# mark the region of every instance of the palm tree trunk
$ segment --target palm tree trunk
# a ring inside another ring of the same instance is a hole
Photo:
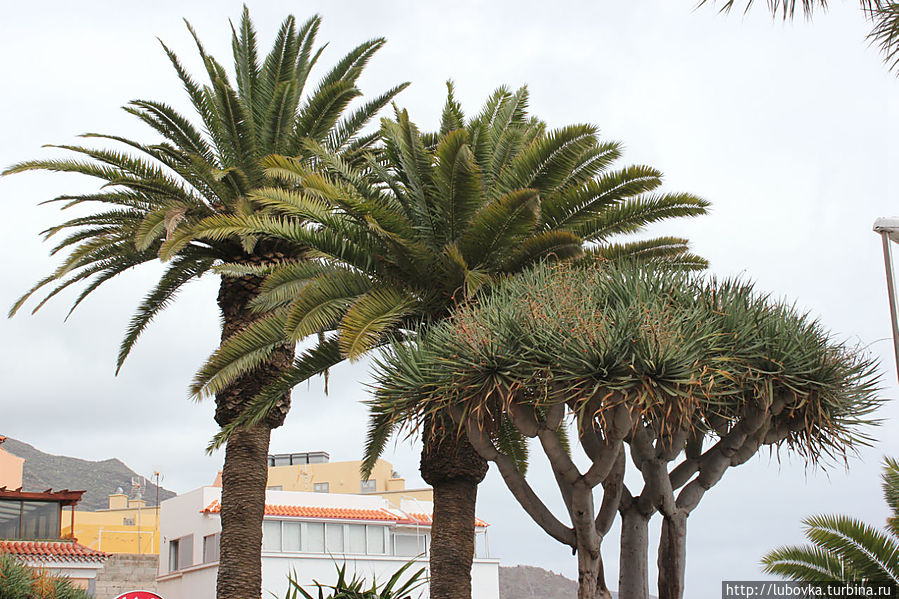
[[[241,599],[247,597],[259,597],[262,593],[261,566],[262,528],[267,478],[267,458],[271,429],[263,424],[247,430],[239,430],[228,440],[222,476],[221,524],[222,528],[216,595],[217,599]]]
[[[487,462],[477,454],[466,438],[445,437],[427,423],[425,431],[425,437],[420,469],[424,480],[433,487],[434,505],[430,551],[430,599],[471,599],[471,570],[475,544],[474,533],[477,486],[484,479],[488,466]]]
[[[628,599],[648,599],[649,595],[648,572],[648,528],[649,518],[640,512],[634,503],[626,509],[621,512],[621,535],[619,581],[618,593],[620,597]]]
[[[682,599],[684,592],[685,564],[686,554],[686,513],[679,512],[671,516],[666,516],[663,520],[658,555],[658,587],[660,599]]]
[[[221,542],[216,591],[216,599],[247,599],[261,596],[261,545],[268,463],[267,459],[271,430],[282,424],[289,408],[289,393],[281,403],[270,411],[265,420],[254,426],[234,433],[227,441],[222,477]],[[239,378],[216,396],[216,421],[223,426],[233,421],[268,382],[293,361],[293,347],[285,346],[275,351],[266,362],[253,371]],[[222,277],[218,300],[223,317],[222,341],[242,330],[261,316],[250,311],[248,304],[258,293],[261,277]]]

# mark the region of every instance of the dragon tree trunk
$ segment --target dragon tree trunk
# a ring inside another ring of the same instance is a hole
[[[660,599],[682,599],[684,592],[686,549],[686,523],[687,515],[680,511],[671,516],[666,516],[663,520],[658,555],[658,587]]]
[[[621,511],[621,535],[619,581],[618,594],[623,599],[649,599],[648,564],[648,531],[649,517],[641,513],[635,503]]]

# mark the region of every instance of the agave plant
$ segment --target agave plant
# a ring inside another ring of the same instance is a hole
[[[778,575],[791,580],[805,582],[825,582],[848,581],[875,583],[888,586],[894,596],[899,594],[899,461],[893,458],[886,458],[882,477],[884,494],[890,513],[884,531],[855,518],[843,515],[820,515],[807,518],[803,522],[810,545],[781,547],[762,557],[764,572]]]
[[[284,599],[411,599],[413,593],[424,585],[427,581],[424,568],[419,569],[401,582],[402,576],[416,563],[410,560],[394,573],[388,580],[381,584],[375,579],[369,587],[365,579],[355,574],[349,579],[346,574],[346,564],[336,564],[337,574],[337,581],[332,585],[323,585],[317,581],[313,583],[317,592],[317,597],[307,592],[299,582],[295,570],[288,578],[289,586]]]

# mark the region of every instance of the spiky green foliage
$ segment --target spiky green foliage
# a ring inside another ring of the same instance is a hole
[[[316,582],[314,584],[318,599],[409,599],[414,591],[426,584],[425,571],[424,567],[411,574],[405,580],[401,580],[405,574],[416,562],[410,560],[400,568],[386,581],[382,584],[375,579],[369,587],[364,579],[355,574],[349,579],[346,573],[346,563],[336,565],[338,580],[332,585],[326,585]],[[305,590],[299,581],[298,573],[294,572],[288,576],[289,587],[284,599],[315,599],[317,598]]]
[[[658,193],[662,174],[649,166],[612,167],[620,155],[620,144],[601,140],[594,126],[576,125],[548,131],[543,123],[527,114],[527,90],[498,89],[475,117],[466,120],[450,86],[439,133],[422,134],[405,111],[397,110],[395,119],[382,121],[383,156],[358,168],[319,144],[306,144],[316,158],[317,171],[293,159],[274,157],[266,161],[268,175],[298,185],[292,190],[260,188],[251,197],[278,215],[211,217],[198,222],[188,235],[216,241],[234,235],[261,235],[305,245],[320,261],[310,265],[287,265],[272,272],[255,306],[261,310],[281,310],[285,339],[300,340],[320,330],[335,330],[341,356],[355,359],[393,335],[445,317],[455,305],[539,260],[600,256],[632,256],[674,262],[688,268],[702,268],[706,262],[688,251],[686,240],[666,237],[627,244],[617,244],[618,236],[642,230],[647,224],[671,218],[705,214],[708,203],[686,193]],[[247,356],[262,346],[238,336],[223,345],[194,381],[196,394],[214,394],[253,363]],[[262,417],[275,398],[310,375],[310,369],[301,359],[261,396],[236,427]],[[272,347],[282,342],[273,335],[267,339]]]
[[[162,45],[197,114],[198,120],[183,115],[164,102],[135,99],[124,108],[162,137],[160,141],[148,144],[113,135],[88,134],[84,137],[119,143],[123,151],[71,145],[60,146],[77,157],[24,162],[8,168],[4,174],[38,170],[82,173],[100,181],[102,192],[55,197],[64,210],[80,204],[98,207],[92,215],[75,218],[44,231],[46,240],[65,235],[52,252],[69,251],[58,268],[26,293],[10,310],[11,316],[36,292],[51,288],[35,309],[70,285],[83,285],[75,306],[105,282],[128,269],[159,258],[170,261],[163,276],[137,309],[121,345],[116,368],[120,367],[151,320],[173,300],[184,285],[210,272],[217,264],[253,262],[259,255],[270,261],[283,254],[294,258],[303,254],[301,245],[282,242],[276,247],[258,245],[258,236],[234,234],[213,241],[194,238],[188,233],[196,223],[216,215],[250,217],[270,210],[265,203],[256,201],[250,190],[276,187],[279,181],[266,174],[263,161],[268,155],[283,154],[301,162],[310,160],[304,144],[315,142],[353,165],[361,160],[362,151],[371,147],[375,137],[362,131],[371,118],[407,84],[400,85],[353,110],[347,110],[360,93],[355,84],[365,66],[385,40],[369,40],[350,51],[311,88],[306,83],[324,48],[315,42],[321,19],[316,15],[301,25],[291,16],[282,23],[270,52],[260,61],[255,30],[246,7],[238,25],[232,32],[234,71],[232,76],[206,50],[189,24],[209,82],[201,85],[186,71],[173,51]]]
[[[872,25],[872,30],[868,37],[871,42],[879,47],[885,62],[891,70],[896,71],[899,66],[899,3],[891,0],[859,0],[860,7]],[[794,18],[798,6],[805,18],[811,18],[816,10],[826,10],[828,6],[827,0],[767,0],[768,9],[775,17],[779,16],[785,20]],[[720,0],[721,12],[729,12],[739,3],[735,0]],[[754,0],[745,0],[744,12],[748,12],[754,3]],[[717,4],[717,0],[700,0],[698,5]]]
[[[604,427],[605,412],[623,403],[648,428],[659,431],[684,430],[710,437],[729,431],[751,405],[785,402],[764,432],[784,431],[778,441],[810,460],[839,457],[870,440],[863,428],[876,406],[874,362],[853,348],[834,342],[820,324],[794,308],[755,292],[752,285],[736,280],[718,280],[666,269],[625,264],[592,268],[543,265],[502,282],[490,296],[464,306],[412,342],[397,342],[377,360],[372,411],[382,422],[417,423],[428,413],[452,413],[457,422],[472,416],[495,435],[500,433],[498,418],[514,404],[544,407],[564,402],[582,425],[585,421]]]
[[[0,552],[0,596],[4,599],[89,599],[90,595],[85,590],[75,587],[68,579],[52,576],[45,570],[35,570],[17,561],[13,556]]]
[[[889,457],[884,464],[883,483],[884,493],[890,512],[885,530],[881,530],[852,517],[841,515],[822,515],[810,517],[804,520],[805,534],[811,544],[802,546],[787,546],[776,549],[763,557],[762,562],[765,572],[778,575],[791,580],[805,582],[821,582],[848,581],[886,584],[893,594],[899,593],[899,497],[899,462]]]

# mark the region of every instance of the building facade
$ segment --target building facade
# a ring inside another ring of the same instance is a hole
[[[265,596],[286,596],[289,575],[294,576],[310,591],[313,579],[328,585],[336,580],[336,565],[346,565],[347,574],[384,582],[406,563],[412,560],[427,570],[432,504],[415,499],[402,500],[398,508],[382,496],[269,490],[266,494],[262,555],[263,592]],[[167,599],[214,599],[221,526],[219,516],[221,488],[210,486],[162,502],[161,511],[161,541],[157,592]],[[472,569],[473,599],[499,599],[498,560],[488,557],[486,538],[487,524],[478,520],[475,528],[478,550]],[[420,589],[420,597],[428,597],[426,585]]]
[[[72,536],[64,534],[62,526],[63,512],[71,513],[85,491],[48,491],[40,493],[23,492],[0,487],[0,553],[12,554],[19,561],[30,567],[43,570],[54,576],[69,578],[73,584],[87,590],[93,595],[97,575],[109,555],[79,544]]]
[[[329,453],[322,451],[268,455],[269,466],[267,486],[269,490],[295,491],[346,494],[376,494],[386,498],[395,506],[399,506],[403,500],[412,499],[429,502],[433,500],[432,488],[407,489],[403,478],[394,471],[392,464],[384,460],[377,461],[368,479],[363,480],[360,473],[362,461],[349,461],[331,462]],[[221,486],[221,471],[214,482],[214,486]]]

